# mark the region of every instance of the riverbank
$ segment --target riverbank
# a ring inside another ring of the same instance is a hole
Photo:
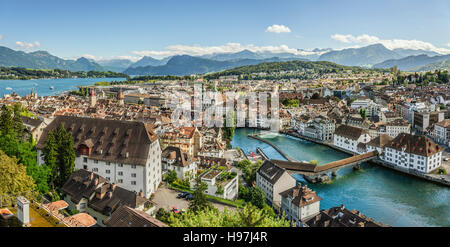
[[[447,201],[450,196],[450,188],[408,175],[408,174],[381,166],[365,162],[361,164],[361,169],[356,171],[349,167],[340,169],[330,182],[313,184],[309,183],[301,176],[295,174],[291,174],[301,185],[306,184],[317,193],[319,197],[323,198],[320,205],[320,209],[328,209],[337,205],[345,204],[346,208],[358,210],[380,222],[398,227],[425,226],[450,226],[450,206]],[[289,155],[298,160],[318,160],[319,164],[324,164],[350,157],[350,155],[329,147],[291,136],[276,133],[275,135],[260,135],[261,138],[268,140]],[[272,146],[249,137],[249,134],[264,133],[262,131],[246,128],[236,129],[231,145],[239,148],[246,154],[251,154],[259,146],[270,159],[284,159]]]
[[[386,168],[394,170],[405,174],[411,176],[425,180],[434,183],[445,186],[450,187],[450,177],[446,175],[425,174],[398,167],[383,161],[378,158],[367,162],[369,163],[382,166]],[[317,144],[326,146],[331,148],[351,155],[355,155],[356,153],[351,152],[347,150],[334,146],[333,144],[324,142],[317,140],[312,139],[298,134],[299,133],[294,133],[286,131],[282,131],[278,132],[281,134],[290,135],[289,136],[309,141]]]

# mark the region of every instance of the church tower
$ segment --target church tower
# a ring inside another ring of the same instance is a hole
[[[118,97],[119,105],[122,106],[124,105],[124,96],[122,90],[120,90],[118,94]]]
[[[90,105],[91,107],[95,107],[96,105],[96,96],[95,89],[91,88],[90,93]]]

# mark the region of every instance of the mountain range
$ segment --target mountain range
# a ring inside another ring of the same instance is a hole
[[[221,61],[199,57],[197,57],[186,55],[180,55],[174,56],[164,65],[156,66],[147,65],[149,66],[131,67],[125,70],[124,73],[131,75],[182,75],[201,74],[220,71],[246,65],[251,65],[266,62],[270,62],[294,60],[300,60],[296,59],[280,58],[276,57],[264,59],[250,59],[246,58]]]
[[[45,51],[39,51],[27,53],[22,51],[16,51],[9,48],[0,46],[0,67],[20,67],[38,69],[58,69],[74,71],[74,72],[81,71],[104,71],[105,69],[99,64],[88,59],[83,57],[76,60],[67,60],[54,56],[49,53]]]
[[[46,51],[26,52],[13,50],[9,48],[0,46],[0,66],[7,67],[19,67],[39,69],[61,69],[73,71],[105,71],[124,72],[131,75],[177,75],[198,74],[219,71],[235,67],[265,62],[288,61],[294,60],[311,61],[327,61],[343,65],[383,68],[397,66],[401,70],[408,70],[417,69],[422,66],[443,61],[446,57],[432,51],[405,49],[388,49],[380,43],[364,47],[343,49],[341,50],[323,49],[305,50],[299,49],[294,53],[287,52],[281,53],[273,53],[268,51],[256,52],[245,50],[233,53],[216,53],[199,56],[179,55],[157,59],[146,55],[136,62],[127,59],[91,60],[83,57],[75,60],[66,60],[52,55]]]
[[[423,55],[409,56],[399,59],[390,59],[380,63],[374,65],[373,67],[378,68],[389,68],[395,66],[397,66],[399,70],[408,71],[414,71],[418,68],[426,65],[450,59],[450,55],[432,56],[430,56],[422,54]]]

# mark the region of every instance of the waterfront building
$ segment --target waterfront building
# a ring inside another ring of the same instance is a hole
[[[98,225],[104,226],[104,220],[113,213],[119,207],[123,205],[140,210],[144,210],[150,203],[144,196],[142,192],[138,194],[132,191],[119,187],[117,183],[111,183],[103,177],[84,169],[81,169],[74,172],[66,182],[61,189],[66,195],[64,199],[69,205],[69,209],[87,213],[96,219]]]
[[[335,146],[354,153],[358,153],[358,144],[364,144],[368,143],[371,139],[369,134],[363,129],[351,126],[345,125],[340,125],[336,130],[334,134],[334,139],[333,143]]]
[[[384,151],[385,155],[381,158],[388,163],[400,168],[416,171],[420,173],[429,173],[437,169],[441,166],[443,148],[436,144],[428,137],[420,135],[414,135],[403,133],[394,138],[391,142],[386,143]]]
[[[384,151],[384,147],[387,143],[391,142],[393,138],[392,139],[389,135],[383,134],[381,134],[366,144],[367,150],[367,152],[378,151],[379,156],[383,155]]]
[[[327,210],[321,210],[320,213],[305,222],[304,226],[309,227],[383,227],[382,223],[378,222],[374,222],[373,218],[368,218],[360,212],[356,210],[347,210],[343,204],[339,207],[333,207]],[[385,225],[386,228],[388,225]]]
[[[450,119],[445,119],[447,120],[444,120],[435,124],[434,127],[434,133],[433,131],[434,140],[438,143],[440,143],[450,147]]]
[[[284,212],[288,220],[295,223],[297,227],[298,226],[302,226],[304,222],[318,214],[320,209],[320,202],[323,198],[318,197],[314,191],[313,191],[305,185],[297,184],[296,186],[280,193],[282,199],[281,208],[282,212]]]
[[[161,181],[161,151],[158,136],[151,130],[150,126],[141,122],[109,120],[94,118],[88,118],[68,116],[57,116],[43,131],[42,135],[37,144],[38,164],[42,165],[44,162],[42,155],[42,151],[45,146],[47,138],[49,132],[54,130],[62,125],[67,131],[71,133],[74,139],[74,146],[76,154],[75,163],[75,170],[84,169],[94,172],[114,183],[118,183],[122,187],[131,191],[139,192],[143,192],[147,198],[156,191]]]
[[[296,180],[284,169],[279,167],[271,161],[267,160],[261,166],[258,170],[256,174],[256,186],[262,189],[265,194],[267,200],[271,206],[279,210],[281,207],[281,197],[280,193],[296,185]]]
[[[163,151],[161,156],[162,160],[162,169],[163,173],[172,170],[176,172],[178,178],[181,180],[185,178],[192,178],[196,175],[197,171],[197,160],[191,156],[181,151],[179,147],[173,147],[169,146]]]

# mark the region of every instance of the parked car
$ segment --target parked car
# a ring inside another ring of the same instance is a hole
[[[185,198],[187,199],[185,200],[192,200],[194,198],[192,194],[188,193]]]
[[[179,193],[177,196],[177,198],[184,198],[190,193],[186,192],[181,192],[183,193]]]

